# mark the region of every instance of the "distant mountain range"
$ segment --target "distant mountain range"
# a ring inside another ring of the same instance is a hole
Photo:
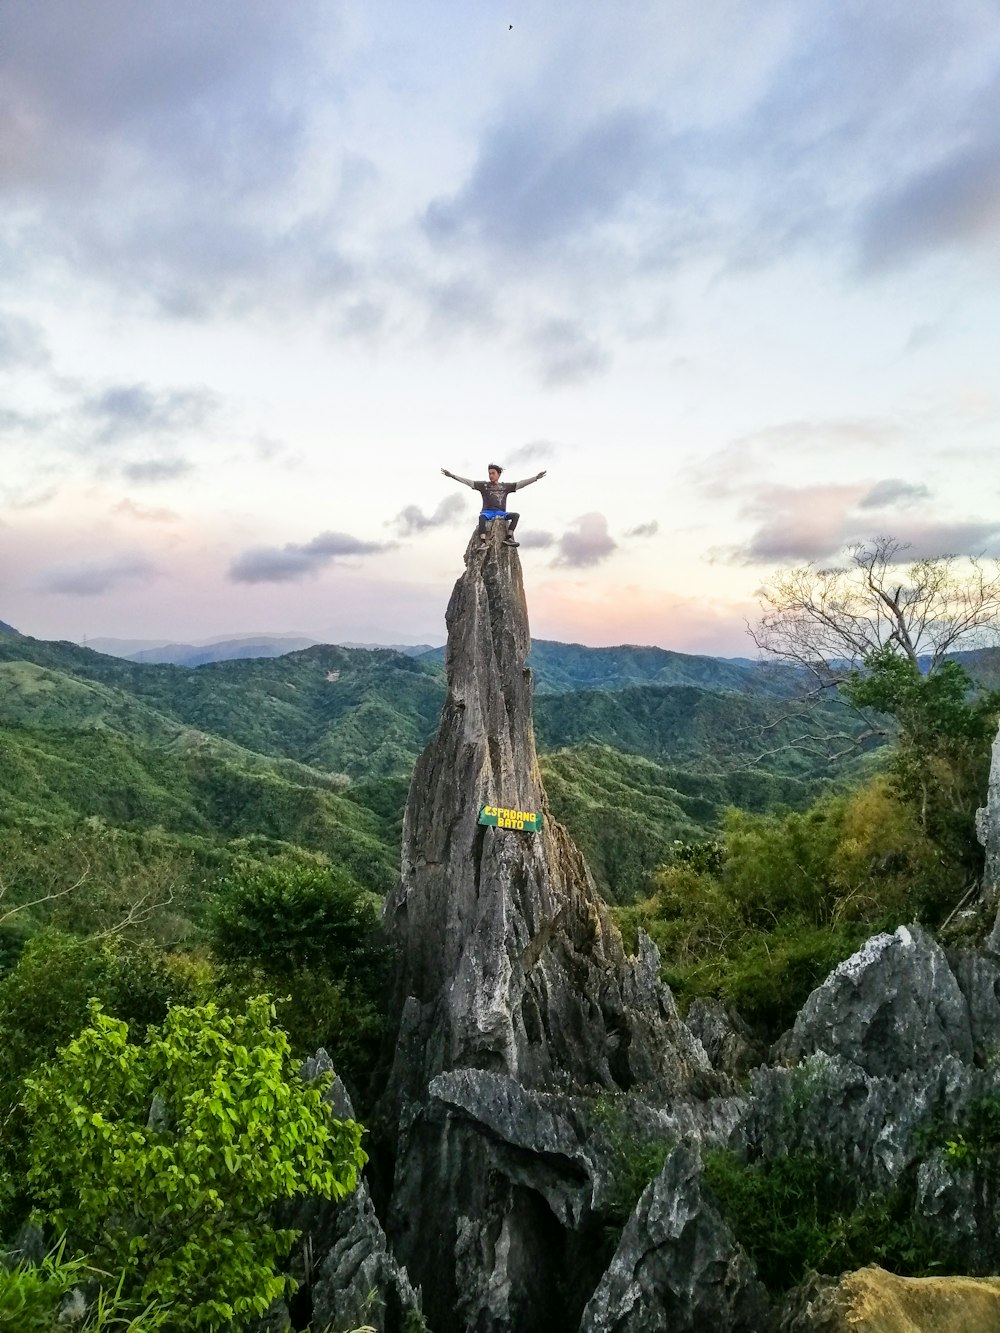
[[[0,806],[22,817],[96,818],[130,828],[160,827],[172,837],[230,838],[257,835],[310,849],[352,866],[372,888],[384,886],[398,851],[398,827],[412,764],[437,724],[446,691],[440,653],[314,645],[277,656],[221,660],[198,665],[135,661],[100,653],[88,647],[0,634]],[[631,646],[603,650],[538,640],[530,654],[536,678],[535,726],[552,809],[584,848],[607,895],[619,899],[633,896],[676,839],[706,836],[729,804],[754,809],[804,805],[837,774],[794,743],[799,728],[786,705],[790,679],[751,664]],[[813,714],[813,731],[842,732],[856,723],[832,700]]]
[[[17,635],[20,633],[16,629],[5,622],[0,621],[0,633],[5,633],[13,635]]]
[[[317,645],[321,642],[309,636],[260,634],[204,641],[192,644],[155,640],[134,640],[110,638],[89,639],[84,645],[98,652],[132,661],[156,664],[170,664],[192,667],[219,661],[276,657]],[[433,651],[431,645],[384,645],[348,642],[339,646],[369,649],[386,646],[406,655],[417,656]]]

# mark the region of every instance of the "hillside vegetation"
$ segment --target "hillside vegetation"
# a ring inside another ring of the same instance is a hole
[[[341,803],[334,817],[329,792],[344,785],[346,800],[379,810],[390,831],[399,824],[409,770],[436,724],[445,692],[440,663],[387,650],[314,647],[278,658],[218,662],[195,668],[128,662],[69,644],[0,635],[0,721],[31,730],[37,750],[41,733],[113,732],[123,739],[115,760],[108,759],[92,792],[82,764],[68,766],[56,780],[51,761],[38,798],[63,812],[127,822],[164,822],[164,828],[228,837],[254,832],[324,852],[340,864],[337,840],[347,836],[353,810]],[[599,884],[611,900],[627,901],[643,888],[670,840],[715,829],[727,805],[764,810],[779,804],[801,805],[830,781],[830,771],[790,745],[795,723],[780,721],[763,742],[762,731],[783,707],[771,673],[761,672],[756,693],[754,667],[644,648],[592,649],[544,642],[533,647],[540,679],[535,721],[541,752],[549,752],[553,808],[591,857]],[[614,689],[558,690],[574,680],[617,682]],[[389,841],[380,848],[380,864],[395,857],[397,849]],[[824,724],[832,730],[846,720],[831,708]],[[113,801],[107,774],[120,773]],[[356,831],[364,842],[372,830],[362,821]],[[662,682],[700,678],[704,686]],[[157,750],[170,755],[158,775]]]
[[[290,1116],[281,1129],[290,1143],[309,1144],[310,1106],[292,1072],[299,1057],[325,1046],[364,1118],[370,1110],[391,965],[379,927],[382,898],[397,874],[401,818],[412,762],[436,723],[445,688],[440,664],[390,652],[314,647],[276,659],[222,662],[195,668],[128,663],[79,648],[0,633],[0,1198],[0,1237],[12,1238],[31,1215],[44,1218],[52,1243],[69,1220],[90,1247],[15,1274],[6,1291],[47,1301],[50,1313],[95,1258],[120,1286],[118,1314],[168,1328],[177,1313],[143,1307],[145,1272],[174,1273],[176,1228],[161,1225],[149,1104],[153,1064],[170,1050],[173,1073],[211,1113],[201,1128],[221,1145],[207,1166],[230,1186],[231,1124],[259,1126],[269,1119],[242,1092],[249,1050],[262,1058]],[[749,666],[639,649],[591,650],[545,643],[538,653],[537,731],[550,806],[582,847],[628,941],[644,928],[662,948],[663,972],[683,1004],[708,996],[736,1009],[762,1043],[779,1035],[813,986],[871,931],[916,918],[935,928],[949,916],[981,869],[973,827],[1000,701],[953,663],[930,678],[880,658],[852,686],[855,702],[891,720],[892,744],[858,754],[855,714],[835,701],[812,716],[813,735],[843,733],[849,758],[835,771],[800,746],[784,683]],[[279,1289],[278,1251],[265,1230],[275,1182],[262,1178],[259,1193],[225,1204],[235,1231],[201,1235],[196,1260],[207,1284],[225,1270],[217,1299],[250,1311]],[[206,1045],[216,1052],[227,1104],[220,1113],[201,1092]],[[353,1127],[344,1157],[344,1189],[363,1160]],[[183,1179],[179,1200],[197,1212],[202,1169]],[[224,1269],[222,1251],[243,1255],[239,1272]],[[126,1256],[137,1234],[144,1237],[140,1264]],[[204,1326],[224,1327],[232,1316],[215,1312]],[[109,1188],[126,1211],[102,1207]]]

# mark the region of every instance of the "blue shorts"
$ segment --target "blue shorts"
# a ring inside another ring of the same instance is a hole
[[[480,517],[485,517],[488,519],[492,519],[500,517],[507,517],[509,511],[492,509],[488,510],[485,509],[480,511]]]

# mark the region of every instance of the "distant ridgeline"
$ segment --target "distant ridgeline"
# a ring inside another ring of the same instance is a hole
[[[414,760],[438,724],[444,695],[443,670],[436,657],[319,645],[278,657],[223,661],[197,667],[130,662],[69,643],[23,637],[0,622],[0,807],[18,818],[97,819],[136,831],[159,828],[171,836],[218,840],[257,837],[327,855],[378,893],[395,877],[402,807]],[[821,787],[857,761],[842,760],[838,773],[794,745],[798,721],[771,675],[750,664],[639,648],[596,649],[536,640],[532,653],[537,688],[534,721],[553,818],[567,825],[608,898],[626,902],[645,889],[647,872],[664,862],[675,840],[694,841],[714,832],[727,806],[756,810],[805,806]],[[538,832],[538,814],[496,804],[491,825]],[[853,725],[845,710],[831,704],[813,715],[815,728],[839,735]]]
[[[529,812],[517,809],[492,806],[483,806],[480,812],[478,822],[482,825],[532,832],[540,832],[542,825],[542,812]]]

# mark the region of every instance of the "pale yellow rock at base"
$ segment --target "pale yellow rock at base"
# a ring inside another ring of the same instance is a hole
[[[923,1278],[896,1277],[875,1265],[846,1275],[816,1302],[811,1313],[816,1317],[815,1328],[826,1333],[990,1333],[1000,1333],[1000,1278],[977,1278],[958,1276]],[[797,1327],[809,1327],[808,1319]]]

